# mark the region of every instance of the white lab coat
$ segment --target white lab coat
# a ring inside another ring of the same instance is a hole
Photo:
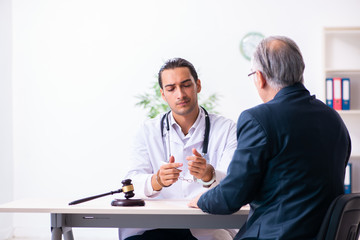
[[[172,114],[169,114],[169,121],[170,129],[169,133],[164,125],[163,132],[165,136],[161,136],[160,124],[162,115],[145,122],[136,136],[131,159],[131,167],[126,177],[132,179],[134,187],[135,198],[147,198],[174,199],[191,199],[197,196],[198,194],[207,190],[203,185],[196,182],[190,182],[179,180],[169,187],[164,188],[160,191],[153,191],[151,184],[151,176],[158,171],[161,165],[168,162],[169,158],[169,147],[168,134],[170,134],[170,149],[171,153],[175,158],[175,162],[179,162],[183,163],[181,176],[187,179],[193,179],[189,172],[186,157],[192,155],[192,148],[196,148],[199,153],[202,153],[203,144],[205,129],[205,112],[200,107],[200,114],[186,136],[185,137],[181,131],[180,127],[173,118]],[[226,176],[227,169],[237,145],[236,132],[236,126],[234,122],[221,116],[214,114],[209,114],[210,120],[210,129],[207,161],[215,168],[216,176],[216,185]],[[199,239],[205,236],[207,240],[214,239],[226,239],[222,233],[229,235],[227,230],[211,230],[191,229],[194,236]],[[119,229],[119,238],[124,239],[130,236],[141,234],[148,229]],[[230,230],[232,238],[236,233],[234,230]]]

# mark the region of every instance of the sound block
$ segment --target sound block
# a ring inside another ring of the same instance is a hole
[[[112,206],[145,206],[145,204],[144,200],[140,199],[114,199],[111,203]]]

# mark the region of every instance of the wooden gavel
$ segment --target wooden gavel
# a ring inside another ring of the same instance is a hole
[[[121,193],[122,191],[125,195],[126,200],[135,196],[134,192],[134,188],[131,182],[131,179],[126,179],[121,182],[123,184],[122,188],[115,191],[113,191],[106,193],[98,195],[85,198],[73,201],[69,203],[69,205],[73,205],[81,203],[95,199],[109,195],[112,195],[116,193]]]

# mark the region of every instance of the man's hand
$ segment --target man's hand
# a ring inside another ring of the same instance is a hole
[[[197,151],[194,147],[192,151],[194,155],[193,156],[189,156],[185,159],[188,160],[188,168],[190,172],[190,174],[197,178],[197,179],[201,179],[205,182],[207,182],[211,180],[213,176],[212,177],[213,167],[209,164],[207,164],[206,159],[199,153]]]
[[[203,193],[200,194],[193,199],[188,203],[188,206],[194,208],[199,208],[197,204],[198,201],[202,194]]]
[[[152,182],[152,186],[155,191],[158,191],[162,189],[162,187],[167,187],[171,185],[177,181],[179,177],[179,175],[182,170],[178,169],[176,169],[184,165],[181,163],[175,163],[175,159],[172,155],[169,159],[169,163],[162,165],[157,173],[153,174],[151,182]]]

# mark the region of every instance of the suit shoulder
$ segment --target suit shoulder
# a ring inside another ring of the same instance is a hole
[[[269,112],[271,112],[270,106],[269,106],[266,104],[261,104],[259,105],[258,105],[243,111],[240,115],[238,120],[243,119],[255,119],[259,121],[260,121],[261,118]]]

